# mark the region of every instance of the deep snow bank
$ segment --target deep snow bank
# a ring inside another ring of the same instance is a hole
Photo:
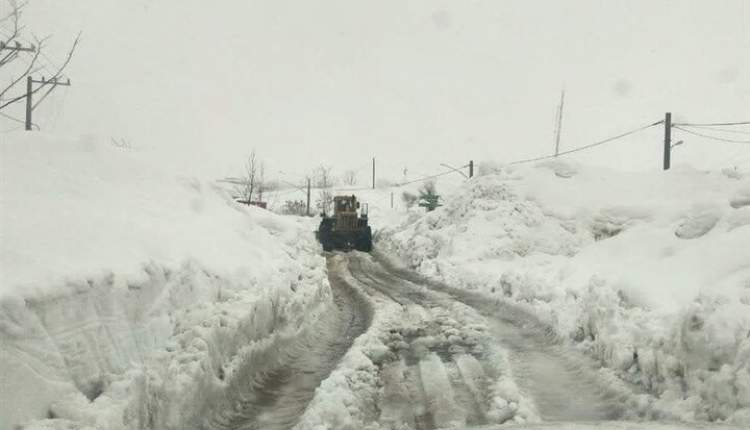
[[[260,209],[238,206],[214,185],[174,172],[178,170],[148,158],[150,153],[112,146],[93,138],[67,139],[28,133],[1,137],[2,180],[0,184],[0,364],[0,430],[43,418],[32,426],[64,426],[71,422],[103,428],[197,428],[216,404],[220,404],[263,363],[267,367],[294,338],[304,333],[304,322],[325,312],[331,302],[325,267],[307,221],[280,217]]]
[[[639,384],[656,395],[660,410],[672,410],[672,418],[726,420],[750,424],[750,204],[750,177],[734,171],[710,173],[679,169],[666,173],[623,173],[556,162],[515,169],[484,167],[485,173],[446,199],[446,205],[429,214],[411,213],[402,223],[380,230],[378,247],[395,252],[409,266],[430,277],[516,303],[533,311],[576,345],[616,371],[623,378]]]

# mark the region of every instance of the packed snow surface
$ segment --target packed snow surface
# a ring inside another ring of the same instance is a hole
[[[234,391],[254,378],[258,369],[272,368],[287,346],[305,334],[305,327],[331,309],[332,301],[324,263],[307,220],[279,216],[257,208],[238,205],[220,188],[189,175],[187,171],[152,160],[148,151],[117,147],[95,138],[64,139],[32,133],[1,136],[0,153],[2,180],[0,184],[0,381],[0,430],[26,424],[33,428],[66,428],[67,424],[100,428],[187,428],[200,426],[208,411],[221,410]]]
[[[427,277],[525,308],[550,326],[568,342],[615,371],[622,378],[651,393],[661,415],[653,418],[726,421],[750,426],[750,204],[750,176],[745,172],[706,172],[689,169],[674,169],[668,172],[626,173],[556,161],[515,168],[487,165],[481,167],[482,174],[444,197],[444,206],[428,214],[414,209],[378,232],[378,249],[398,256],[407,266]]]

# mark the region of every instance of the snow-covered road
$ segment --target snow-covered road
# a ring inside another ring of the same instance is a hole
[[[392,265],[385,255],[353,252],[328,254],[326,262],[331,295],[325,294],[322,313],[299,324],[299,330],[281,330],[292,315],[274,311],[279,332],[258,343],[225,390],[206,391],[197,387],[205,404],[194,405],[204,413],[186,423],[191,428],[216,429],[380,429],[417,430],[455,428],[549,428],[571,428],[629,429],[730,428],[711,424],[660,423],[662,415],[649,395],[615,377],[612,372],[557,338],[553,329],[526,312],[510,304],[423,278],[415,273]]]
[[[246,385],[246,389],[232,394],[234,398],[227,403],[234,405],[234,409],[217,411],[209,427],[217,429],[287,429],[294,425],[313,397],[318,386],[331,372],[351,346],[355,338],[367,330],[371,320],[371,308],[358,291],[337,276],[335,270],[331,270],[330,280],[335,306],[311,327],[307,328],[306,335],[296,339],[289,345],[285,345],[268,352],[275,357],[266,361],[277,365],[256,371],[253,380]]]
[[[547,422],[579,424],[587,428],[653,428],[690,427],[683,424],[658,423],[659,411],[650,406],[647,395],[624,383],[587,357],[564,346],[549,328],[521,310],[420,278],[415,274],[390,265],[386,258],[378,254],[348,253],[329,256],[329,277],[339,291],[361,291],[374,309],[373,323],[362,338],[377,338],[384,348],[370,347],[366,353],[374,364],[369,387],[374,392],[370,395],[338,396],[361,414],[359,425],[386,429],[489,428],[501,424],[537,425]],[[347,372],[347,379],[368,379],[351,372],[343,361],[336,371]],[[323,401],[321,406],[313,402],[309,409],[331,407],[332,403]],[[363,342],[355,342],[350,353],[357,348],[368,349]],[[368,391],[366,382],[351,390]],[[316,393],[321,397],[329,395],[325,386]],[[335,422],[325,422],[324,428],[338,428]],[[302,420],[297,428],[313,427]]]
[[[397,351],[397,358],[391,366],[402,367],[406,365],[404,374],[409,375],[410,368],[422,370],[416,378],[424,390],[413,389],[417,396],[406,400],[416,410],[424,410],[423,420],[416,428],[442,427],[452,422],[474,425],[505,421],[517,417],[524,420],[586,421],[622,418],[627,414],[622,405],[622,394],[605,385],[597,371],[582,357],[562,351],[546,328],[518,310],[506,308],[460,291],[449,291],[447,287],[427,283],[411,274],[383,264],[385,260],[358,254],[349,254],[349,268],[354,278],[369,291],[381,294],[409,309],[419,309],[424,314],[437,316],[434,321],[423,321],[434,330],[407,337],[408,346]],[[491,387],[499,378],[504,385],[517,384],[515,399],[496,399]],[[433,404],[431,398],[442,395],[442,405]],[[459,322],[458,325],[440,324],[441,321]],[[414,327],[403,327],[411,333]],[[475,332],[467,336],[467,328]]]

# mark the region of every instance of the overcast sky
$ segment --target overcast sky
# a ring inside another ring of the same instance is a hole
[[[81,45],[68,72],[74,86],[56,92],[40,109],[36,118],[44,130],[67,135],[93,134],[130,140],[135,146],[172,156],[169,160],[211,175],[235,173],[253,146],[275,171],[302,172],[317,163],[327,163],[339,170],[365,166],[372,155],[394,172],[403,165],[427,173],[439,170],[439,163],[463,164],[467,159],[506,161],[549,154],[553,149],[554,117],[561,89],[567,90],[562,149],[586,144],[660,119],[670,109],[677,120],[712,121],[750,120],[750,1],[366,1],[126,0],[30,0],[25,21],[30,32],[53,35],[48,62],[61,61],[67,46],[79,30],[83,32]],[[655,128],[617,143],[587,153],[575,159],[629,169],[659,169],[662,129]],[[750,145],[725,145],[681,135],[687,143],[675,151],[675,165],[688,161],[699,167],[714,167],[732,158],[750,164]]]

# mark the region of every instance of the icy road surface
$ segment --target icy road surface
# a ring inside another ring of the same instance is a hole
[[[236,393],[237,398],[233,399],[234,410],[220,411],[212,418],[210,428],[246,430],[255,429],[271,430],[291,428],[308,405],[321,381],[327,377],[352,344],[355,338],[366,330],[371,321],[371,309],[358,292],[346,283],[338,281],[333,273],[331,283],[335,308],[306,332],[310,334],[299,339],[289,346],[280,348],[269,353],[276,356],[276,366],[258,372],[253,382],[248,384],[245,392]]]
[[[332,407],[342,407],[357,411],[356,424],[323,420],[325,428],[413,429],[420,430],[447,428],[507,428],[616,429],[730,428],[708,424],[658,423],[659,412],[651,407],[646,395],[621,382],[582,355],[565,347],[546,326],[518,309],[443,285],[431,283],[410,272],[390,266],[381,256],[353,252],[328,256],[328,269],[336,309],[309,331],[311,335],[280,352],[283,356],[276,367],[261,372],[233,402],[235,410],[217,413],[212,427],[226,429],[277,429],[318,427],[308,417],[317,414],[319,424]],[[324,388],[324,379],[348,366],[344,356],[353,352],[369,355],[373,384],[355,387],[351,390],[372,390],[364,397],[361,392],[343,405],[340,400],[314,402],[332,393]],[[363,333],[382,348],[366,351],[365,343],[354,340]]]
[[[546,328],[519,312],[458,291],[436,291],[440,286],[431,285],[427,288],[424,281],[407,272],[384,266],[381,262],[362,254],[349,254],[349,269],[353,277],[370,293],[377,292],[398,303],[408,312],[427,315],[416,327],[403,326],[405,344],[398,351],[398,360],[384,368],[385,392],[389,391],[391,367],[397,367],[396,374],[404,374],[406,385],[416,385],[401,402],[408,402],[415,412],[414,427],[420,429],[438,428],[453,425],[479,425],[510,420],[515,417],[528,421],[594,421],[624,418],[628,415],[623,406],[621,393],[599,384],[598,375],[584,364],[582,357],[570,357],[556,348],[557,343]]]

